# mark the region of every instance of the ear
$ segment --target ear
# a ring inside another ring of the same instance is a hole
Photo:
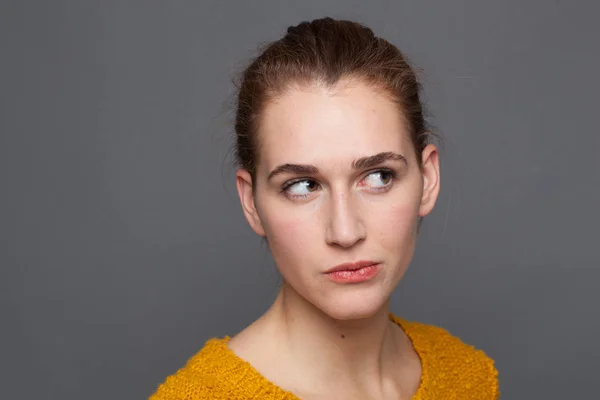
[[[248,171],[244,169],[238,169],[236,172],[236,185],[242,208],[242,209],[247,220],[252,229],[260,236],[266,236],[257,210],[255,206],[252,177]]]
[[[425,147],[422,153],[422,161],[423,189],[419,211],[419,216],[423,217],[429,214],[432,210],[436,202],[440,188],[440,170],[437,146],[430,144]]]

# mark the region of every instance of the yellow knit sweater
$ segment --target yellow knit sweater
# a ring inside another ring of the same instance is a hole
[[[421,382],[413,400],[459,400],[495,400],[499,398],[498,373],[492,359],[488,358],[484,352],[464,343],[443,329],[438,327],[407,321],[390,314],[390,319],[404,330],[420,358],[422,366]],[[295,395],[282,389],[266,379],[247,362],[236,356],[227,346],[230,337],[226,336],[222,339],[214,338],[207,341],[203,349],[189,360],[186,365],[163,382],[149,400],[194,400],[217,399],[239,400],[254,399],[281,400],[299,400]]]

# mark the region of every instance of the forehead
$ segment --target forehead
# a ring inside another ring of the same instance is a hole
[[[331,89],[315,86],[291,89],[275,101],[267,105],[261,117],[259,132],[259,158],[261,166],[269,170],[280,164],[287,163],[304,163],[324,166],[347,165],[354,159],[387,151],[397,152],[408,158],[413,151],[411,141],[403,117],[397,104],[390,97],[368,85],[358,82],[340,82],[336,88]]]

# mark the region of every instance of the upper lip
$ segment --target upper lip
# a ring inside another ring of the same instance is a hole
[[[359,262],[348,263],[344,263],[331,268],[326,271],[325,273],[330,273],[338,271],[351,270],[355,270],[369,266],[373,265],[378,264],[378,262],[372,261],[357,261]]]

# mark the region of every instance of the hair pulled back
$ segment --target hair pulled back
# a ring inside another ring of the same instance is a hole
[[[387,41],[374,35],[373,30],[356,22],[323,18],[289,27],[284,37],[267,45],[262,52],[249,65],[242,74],[237,101],[235,124],[236,141],[235,154],[238,167],[245,169],[255,178],[255,170],[258,158],[260,116],[266,105],[292,88],[315,84],[331,89],[342,79],[357,79],[381,89],[399,105],[399,111],[406,124],[420,165],[422,151],[429,142],[432,134],[427,128],[420,96],[421,87],[413,69],[399,49]]]

